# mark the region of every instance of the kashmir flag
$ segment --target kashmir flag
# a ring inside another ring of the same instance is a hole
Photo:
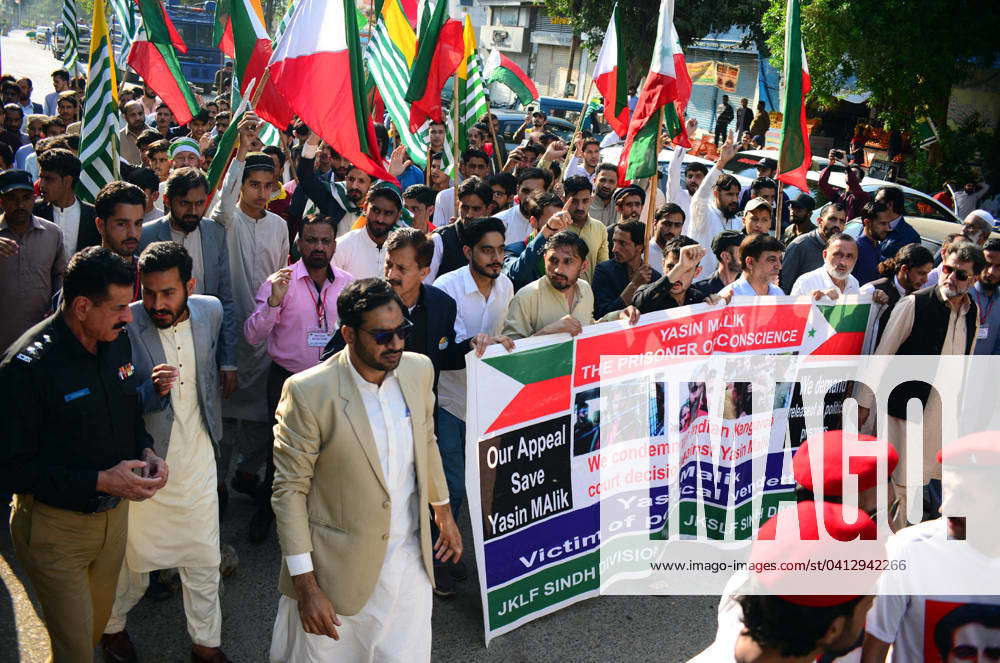
[[[119,153],[117,129],[118,102],[113,49],[105,16],[105,0],[95,0],[90,48],[88,77],[84,95],[79,156],[81,164],[81,173],[78,181],[77,192],[81,200],[92,204],[103,186],[119,178]]]
[[[470,18],[465,15],[463,37],[465,48],[463,61],[457,70],[458,84],[459,132],[458,141],[460,152],[468,147],[468,131],[488,112],[488,104],[482,76],[482,65],[478,54],[474,30]]]
[[[661,0],[657,34],[653,50],[652,61],[636,106],[632,114],[623,151],[619,163],[619,179],[620,183],[653,176],[656,172],[657,162],[658,131],[664,107],[678,98],[678,86],[672,21],[674,5],[673,0]]]
[[[410,66],[416,54],[416,36],[399,0],[386,0],[374,26],[365,54],[369,73],[377,88],[387,113],[410,157],[422,169],[426,161],[426,146],[409,127],[409,106],[404,97],[410,81]]]
[[[799,0],[787,0],[784,71],[784,96],[782,102],[783,119],[778,159],[779,169],[776,179],[805,191],[809,190],[806,174],[811,166],[811,152],[806,121],[806,109],[805,98],[810,89],[810,79],[802,35]]]
[[[290,110],[336,151],[354,165],[375,178],[398,182],[384,168],[364,94],[362,55],[357,25],[354,19],[355,0],[300,0],[287,30],[275,47],[269,67],[271,82],[289,103]]]
[[[604,111],[605,119],[615,133],[624,138],[627,132],[629,111],[627,100],[627,87],[625,77],[628,70],[624,50],[619,43],[620,23],[617,2],[613,8],[611,17],[601,50],[594,68],[594,83],[604,99]]]
[[[539,98],[538,90],[533,82],[521,68],[509,58],[501,53],[495,48],[490,54],[484,66],[484,77],[487,83],[498,82],[506,86],[515,94],[522,106],[526,106]]]
[[[425,9],[418,38],[416,55],[411,67],[409,84],[404,97],[410,104],[409,126],[411,131],[417,131],[427,119],[442,122],[441,92],[448,79],[462,63],[465,52],[462,22],[450,16],[448,10],[449,0],[438,0],[433,11]]]
[[[248,87],[256,80],[255,86],[265,85],[254,106],[254,110],[262,119],[277,126],[286,127],[291,123],[293,116],[286,102],[274,87],[268,83],[264,73],[272,54],[271,40],[264,26],[263,11],[259,0],[220,0],[216,7],[216,31],[218,35],[220,23],[224,23],[219,48],[225,52],[225,47],[231,47],[232,51],[226,53],[234,59],[234,78],[239,84],[239,92],[242,97],[254,98],[256,92]],[[226,42],[227,34],[232,43]]]
[[[78,23],[76,5],[76,0],[64,0],[62,11],[62,21],[66,35],[63,56],[63,66],[73,76],[78,75],[80,67],[79,62],[79,46]]]
[[[122,43],[118,62],[119,70],[123,70],[127,62],[127,56],[133,42],[136,38],[139,30],[139,21],[138,10],[133,0],[109,0],[108,4],[119,26],[122,38]]]
[[[143,80],[168,106],[179,124],[184,125],[199,111],[198,104],[186,80],[177,57],[177,51],[186,52],[186,46],[167,16],[159,0],[143,0],[140,4],[142,22],[128,55],[128,64]]]

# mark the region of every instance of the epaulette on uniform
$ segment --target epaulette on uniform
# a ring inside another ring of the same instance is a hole
[[[36,337],[31,343],[23,347],[15,356],[17,360],[29,364],[45,356],[49,350],[53,347],[53,339],[51,333],[45,332]]]

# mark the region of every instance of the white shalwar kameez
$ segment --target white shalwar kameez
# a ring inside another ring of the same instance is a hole
[[[148,584],[150,570],[179,568],[188,631],[194,643],[208,647],[218,647],[221,639],[221,606],[219,598],[220,537],[215,453],[211,439],[205,427],[199,403],[194,342],[190,318],[167,329],[158,329],[166,364],[178,368],[179,374],[169,393],[174,415],[166,461],[170,471],[169,482],[150,499],[130,503],[127,545],[111,617],[104,632],[115,633],[124,629],[126,614],[142,597]]]

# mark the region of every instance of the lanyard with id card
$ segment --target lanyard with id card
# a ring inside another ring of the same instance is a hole
[[[327,328],[325,305],[325,294],[322,297],[315,295],[316,310],[318,322],[317,328],[306,330],[306,341],[307,347],[315,348],[319,348],[321,353],[332,337]]]
[[[979,292],[974,289],[972,291],[975,298],[979,315],[979,324],[976,331],[976,340],[983,340],[987,339],[989,335],[989,319],[995,300],[989,296],[988,305],[984,310]]]

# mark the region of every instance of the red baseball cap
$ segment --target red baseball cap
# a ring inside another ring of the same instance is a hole
[[[761,564],[775,563],[776,568],[754,572],[752,576],[760,593],[773,594],[790,603],[811,607],[827,607],[841,605],[858,598],[863,594],[845,595],[818,594],[812,595],[795,595],[766,591],[770,587],[778,589],[788,586],[788,579],[796,572],[782,569],[782,563],[797,563],[808,564],[831,556],[830,541],[821,539],[819,528],[819,513],[830,536],[839,541],[865,540],[874,541],[877,537],[877,525],[867,514],[855,507],[827,502],[804,501],[797,504],[794,509],[798,520],[798,536],[785,537],[778,540],[778,522],[781,517],[792,518],[792,508],[787,508],[779,511],[759,528],[751,553],[750,562]],[[848,523],[843,516],[845,512],[854,515],[854,522]],[[775,540],[782,545],[775,546]]]
[[[848,458],[848,472],[857,475],[859,493],[877,485],[879,478],[877,474],[878,457],[884,454],[887,459],[888,474],[891,475],[899,462],[899,454],[890,442],[882,442],[872,436],[858,434],[857,439],[867,452],[863,454],[856,452]],[[842,469],[844,452],[844,434],[842,430],[826,431],[823,436],[822,471],[821,478],[824,496],[843,496],[844,477]],[[810,460],[808,439],[795,452],[792,462],[793,475],[796,483],[815,493],[815,484]]]

